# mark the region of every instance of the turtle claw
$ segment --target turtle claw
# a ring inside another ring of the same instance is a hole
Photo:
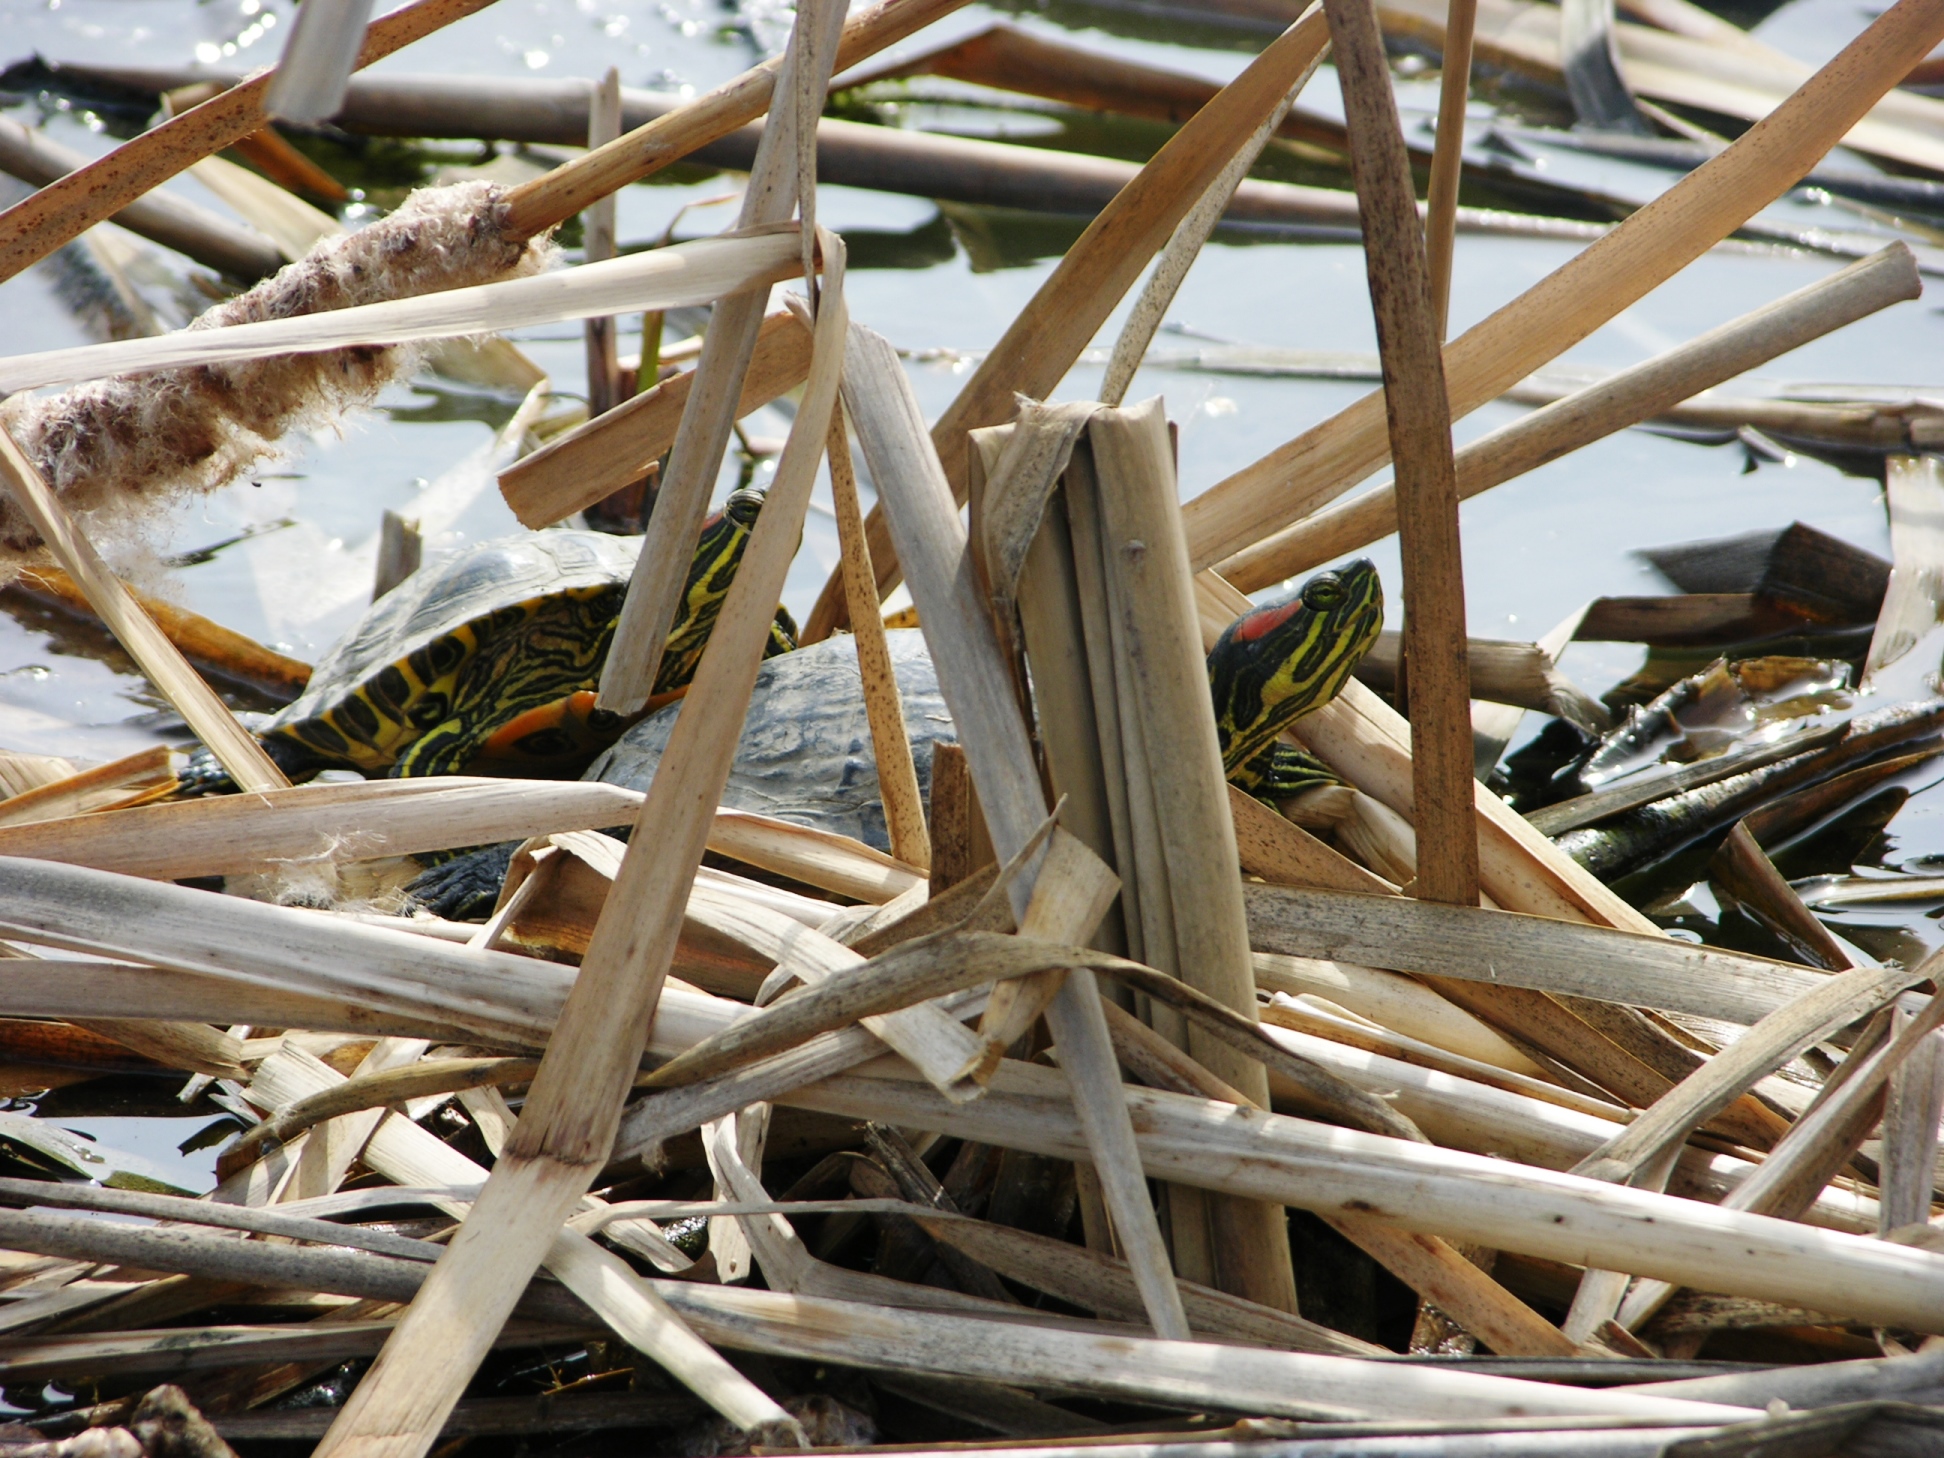
[[[483,920],[492,913],[513,856],[520,842],[509,841],[468,851],[443,860],[423,870],[406,888],[407,894],[428,913],[449,920]]]

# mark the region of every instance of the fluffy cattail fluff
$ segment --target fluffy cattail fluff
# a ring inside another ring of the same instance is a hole
[[[212,491],[282,450],[278,443],[288,431],[333,422],[348,409],[371,402],[384,386],[415,368],[419,353],[410,346],[364,346],[215,366],[190,366],[88,382],[45,398],[15,397],[0,404],[0,418],[71,510],[85,515],[94,532],[113,537],[131,534],[187,493]],[[493,183],[477,182],[415,192],[394,214],[361,230],[322,241],[310,254],[232,300],[211,308],[188,327],[201,329],[296,316],[486,283],[541,270],[553,251],[545,241],[511,240],[501,231],[502,194]],[[40,537],[0,493],[0,580],[40,551]]]

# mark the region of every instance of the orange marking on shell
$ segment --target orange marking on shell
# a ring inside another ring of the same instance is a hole
[[[511,719],[486,740],[481,749],[483,754],[503,753],[511,750],[527,735],[560,726],[571,721],[583,726],[593,710],[597,696],[593,691],[582,690],[550,703],[535,707]]]

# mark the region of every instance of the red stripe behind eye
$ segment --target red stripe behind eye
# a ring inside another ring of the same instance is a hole
[[[1280,628],[1304,608],[1300,597],[1279,607],[1263,608],[1244,616],[1235,626],[1235,640],[1246,642],[1254,641]]]

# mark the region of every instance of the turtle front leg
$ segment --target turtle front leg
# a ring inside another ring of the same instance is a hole
[[[1256,798],[1272,805],[1314,789],[1343,784],[1341,778],[1314,756],[1277,739],[1230,775],[1230,782]]]

